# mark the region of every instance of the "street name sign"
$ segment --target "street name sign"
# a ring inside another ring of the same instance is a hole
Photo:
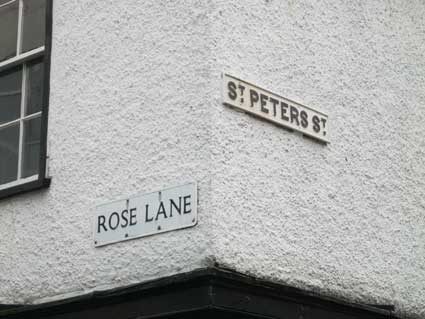
[[[293,101],[276,94],[228,74],[223,74],[222,88],[223,102],[224,105],[238,109],[279,125],[289,129],[294,130],[325,143],[329,143],[328,136],[328,115],[322,112]]]
[[[197,184],[194,182],[179,186],[165,189],[155,192],[138,195],[115,201],[96,206],[94,225],[94,243],[96,247],[131,239],[147,236],[170,231],[195,226],[197,223]]]

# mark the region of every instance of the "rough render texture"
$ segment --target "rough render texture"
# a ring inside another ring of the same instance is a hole
[[[206,266],[208,261],[207,242],[208,224],[206,214],[211,179],[210,170],[209,144],[211,123],[205,101],[210,101],[210,68],[206,57],[210,55],[209,20],[204,18],[209,4],[192,1],[130,1],[54,1],[54,12],[49,129],[51,186],[48,190],[12,198],[1,202],[0,230],[3,235],[0,247],[0,303],[20,302],[37,302],[105,288],[118,286]],[[197,227],[96,249],[93,244],[92,217],[97,204],[134,194],[182,184],[195,179],[201,188],[199,213],[201,217]]]
[[[213,105],[215,123],[211,148],[216,163],[212,181],[213,203],[214,254],[219,263],[246,272],[362,303],[394,304],[400,313],[424,317],[425,289],[425,62],[425,1],[276,1],[222,1],[218,2],[213,33],[217,42],[215,73],[224,70],[302,103],[325,110],[330,114],[331,145],[324,146],[221,106],[218,94]]]
[[[50,138],[50,170],[53,180],[50,190],[12,198],[1,202],[0,230],[3,235],[0,245],[0,302],[38,302],[93,290],[119,286],[209,265],[214,259],[218,264],[261,277],[360,303],[395,304],[398,314],[424,318],[425,290],[425,164],[425,3],[421,1],[223,1],[134,1],[55,1],[51,83]],[[91,213],[97,203],[188,181],[198,180],[200,192],[199,223],[196,228],[149,237],[96,249],[92,246]],[[328,112],[331,118],[331,144],[325,146],[221,105],[220,74],[223,70],[305,104]]]

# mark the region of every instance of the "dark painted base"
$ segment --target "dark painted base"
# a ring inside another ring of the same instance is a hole
[[[168,318],[172,319],[201,318],[218,318],[222,319],[233,318],[247,319],[256,318],[319,319],[355,319],[368,318],[373,319],[396,318],[390,311],[366,305],[356,305],[330,298],[326,298],[295,288],[264,281],[235,272],[219,268],[208,268],[126,287],[100,292],[96,292],[75,298],[34,306],[26,306],[5,310],[0,310],[0,318],[30,318],[85,319],[102,318],[106,319],[127,318]]]

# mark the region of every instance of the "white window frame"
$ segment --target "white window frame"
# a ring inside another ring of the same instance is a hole
[[[23,191],[31,190],[33,188],[39,188],[43,186],[48,186],[51,182],[44,176],[40,176],[40,172],[47,175],[47,154],[42,154],[41,146],[43,138],[47,139],[47,134],[40,133],[40,156],[46,156],[46,166],[42,171],[39,166],[39,173],[28,177],[22,177],[23,157],[24,122],[36,118],[41,118],[41,126],[40,131],[45,125],[47,129],[47,123],[43,123],[43,113],[46,113],[45,121],[47,121],[47,105],[42,105],[42,110],[38,112],[29,115],[25,115],[27,99],[27,62],[37,59],[39,57],[43,57],[43,64],[50,63],[50,57],[46,60],[46,44],[51,38],[47,29],[45,31],[45,40],[44,45],[26,52],[22,53],[23,27],[24,2],[29,0],[12,0],[1,5],[0,8],[18,2],[18,25],[17,40],[16,55],[6,60],[0,62],[0,73],[17,65],[22,65],[22,72],[21,103],[20,116],[15,120],[0,124],[0,129],[19,123],[19,142],[18,165],[17,179],[13,181],[4,184],[0,184],[0,198],[2,198],[2,191],[10,189],[33,182],[40,181],[39,185],[35,185]],[[46,0],[46,15],[47,17],[48,6],[51,6],[50,0]],[[44,67],[44,73],[51,68]],[[48,88],[43,87],[43,91],[48,91]],[[23,192],[18,187],[17,192]],[[42,103],[47,103],[45,98]],[[7,193],[6,196],[12,195]],[[44,83],[44,87],[48,83]],[[43,95],[47,93],[43,92]]]

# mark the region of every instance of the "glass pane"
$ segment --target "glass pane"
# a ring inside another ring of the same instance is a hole
[[[27,86],[26,95],[27,99],[26,114],[27,115],[35,113],[41,111],[42,107],[43,89],[43,80],[44,66],[42,60],[43,59],[39,59],[27,64]]]
[[[23,153],[23,158],[22,177],[28,177],[33,175],[38,174],[39,163],[40,145],[41,117],[39,117],[31,120],[25,121],[24,128]]]
[[[1,129],[0,130],[0,184],[4,184],[13,181],[17,179],[18,165],[19,141],[19,123],[18,124]]]
[[[18,2],[17,0],[9,4],[5,4],[9,2],[4,2],[2,7],[0,7],[0,61],[16,56],[17,39],[18,21]]]
[[[23,21],[23,33],[22,52],[26,52],[44,45],[45,33],[45,0],[24,0]]]
[[[22,67],[21,66],[10,69],[5,72],[0,73],[0,124],[2,124],[16,119],[20,117],[21,99],[21,95]]]

